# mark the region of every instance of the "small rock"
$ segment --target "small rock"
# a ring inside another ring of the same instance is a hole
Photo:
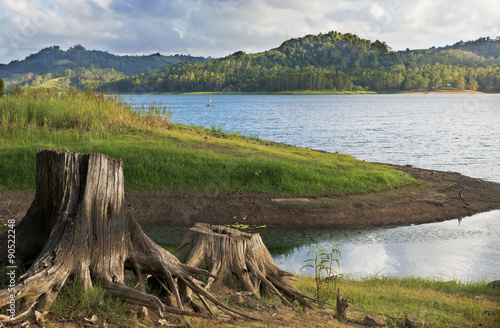
[[[93,325],[95,325],[97,323],[98,319],[97,315],[95,314],[93,315],[92,315],[90,319],[88,318],[83,318],[84,322],[89,323]]]
[[[497,281],[493,281],[487,284],[487,287],[496,288],[500,288],[500,280],[495,280]]]
[[[414,316],[409,316],[406,318],[405,327],[410,328],[414,328],[418,327],[423,326],[422,320],[418,317]]]
[[[37,322],[41,320],[43,317],[42,313],[38,311],[35,310],[34,315],[35,313],[35,318]]]
[[[239,293],[237,293],[238,295],[247,296],[253,296],[254,294],[253,292],[249,291],[243,291]]]
[[[159,318],[158,323],[160,326],[164,326],[164,325],[168,326],[170,325],[168,321],[164,319],[160,319]]]
[[[385,321],[378,317],[374,316],[366,316],[363,322],[364,325],[372,327],[385,326]]]

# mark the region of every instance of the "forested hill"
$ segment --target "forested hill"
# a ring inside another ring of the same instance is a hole
[[[180,55],[166,56],[155,54],[140,56],[120,56],[97,50],[87,50],[80,44],[63,51],[59,46],[47,47],[34,54],[29,55],[23,60],[14,60],[7,64],[0,64],[0,76],[7,84],[28,83],[36,87],[45,81],[63,77],[66,83],[81,87],[93,87],[101,82],[124,78],[136,74],[151,72],[155,70],[159,70],[166,66],[186,61],[199,61],[204,58]]]
[[[500,36],[493,39],[489,37],[483,37],[473,41],[469,41],[465,42],[464,41],[460,41],[450,46],[449,45],[436,50],[458,50],[467,51],[475,54],[482,57],[487,58],[496,59],[500,58]]]
[[[385,42],[362,39],[353,34],[344,34],[333,31],[326,34],[310,35],[285,41],[279,47],[261,53],[249,54],[238,52],[223,58],[198,62],[185,62],[163,68],[161,71],[145,74],[138,74],[129,78],[105,84],[102,88],[122,92],[181,92],[204,91],[269,91],[324,90],[350,91],[355,90],[394,91],[405,90],[425,90],[429,88],[446,88],[467,89],[494,92],[500,91],[500,58],[478,51],[482,49],[499,47],[500,39],[474,42],[476,49],[464,48],[443,48],[397,52],[391,50]]]

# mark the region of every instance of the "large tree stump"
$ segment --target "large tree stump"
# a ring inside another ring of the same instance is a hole
[[[307,307],[311,307],[311,301],[317,301],[302,294],[291,282],[293,275],[279,268],[272,259],[259,234],[249,234],[227,227],[202,223],[196,223],[188,232],[176,253],[176,257],[187,265],[195,267],[208,266],[212,276],[217,276],[220,282],[231,285],[235,280],[240,283],[242,289],[252,292],[255,296],[260,297],[261,292],[278,295],[284,303],[291,305],[290,300],[296,300]],[[205,287],[207,289],[215,281],[212,277],[207,280]]]
[[[248,318],[253,318],[229,308],[205,290],[193,275],[212,276],[206,271],[183,264],[173,255],[150,240],[132,217],[124,204],[123,163],[98,153],[83,154],[53,150],[37,150],[36,190],[35,198],[26,215],[16,227],[16,260],[29,268],[19,279],[13,289],[0,290],[0,307],[4,307],[14,298],[19,311],[27,315],[37,302],[39,308],[45,309],[50,306],[68,279],[75,278],[87,289],[92,288],[94,280],[98,282],[108,294],[119,296],[130,302],[162,311],[183,315],[203,316],[202,314],[184,310],[183,305],[190,301],[186,293],[179,293],[179,284],[186,286],[199,296],[203,296],[230,314],[237,313]],[[147,275],[151,275],[163,286],[175,295],[178,308],[165,305],[157,297],[145,293]],[[139,291],[124,286],[125,269],[133,270],[139,281]],[[7,239],[4,234],[0,240],[1,262],[10,265],[7,261]],[[2,314],[0,321],[9,321],[8,317]]]

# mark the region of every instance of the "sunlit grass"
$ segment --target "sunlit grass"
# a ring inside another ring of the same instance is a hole
[[[500,324],[499,304],[500,300],[500,290],[488,287],[485,281],[460,282],[454,281],[443,281],[430,278],[412,277],[399,278],[378,276],[357,280],[340,279],[336,286],[341,289],[343,297],[349,299],[350,304],[349,311],[351,320],[360,324],[366,315],[374,315],[386,320],[389,326],[398,326],[404,323],[406,316],[418,316],[424,323],[426,327],[465,327],[476,326],[481,322],[483,326],[494,327]],[[312,277],[300,276],[295,285],[303,292],[310,296],[314,295],[315,285]],[[335,304],[334,297],[330,301]]]
[[[51,326],[51,323],[59,323],[67,320],[88,323],[83,326],[96,326],[101,322],[113,327],[137,327],[139,321],[130,313],[134,314],[137,306],[126,304],[122,298],[107,296],[103,288],[97,283],[93,285],[92,289],[85,291],[82,284],[75,278],[65,284],[55,301],[50,310],[42,320],[46,325]],[[96,321],[94,325],[90,323],[94,314]]]
[[[75,89],[71,89],[61,94],[56,89],[30,88],[25,90],[18,88],[12,95],[0,99],[0,125],[3,132],[12,134],[29,132],[33,133],[48,129],[69,130],[76,130],[82,133],[89,133],[93,134],[103,132],[111,133],[116,132],[123,132],[130,129],[145,131],[151,127],[167,129],[169,125],[170,112],[165,108],[150,108],[149,114],[143,115],[131,110],[127,104],[118,101],[117,97],[107,97],[103,92],[97,93],[90,90],[82,91]]]
[[[234,191],[267,193],[286,195],[323,195],[370,192],[417,183],[405,173],[394,169],[357,160],[348,155],[328,153],[268,142],[255,137],[245,137],[236,133],[228,134],[216,128],[208,129],[169,123],[169,112],[159,106],[143,110],[142,115],[114,97],[107,97],[99,93],[77,91],[73,90],[64,94],[38,89],[28,91],[16,96],[5,97],[0,100],[0,135],[2,139],[0,165],[0,189],[33,189],[35,185],[35,156],[37,148],[54,148],[82,152],[100,152],[124,161],[125,184],[127,188],[142,189],[202,190],[212,192]]]

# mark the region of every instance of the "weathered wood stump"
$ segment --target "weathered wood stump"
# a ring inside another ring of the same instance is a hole
[[[236,313],[248,318],[253,318],[226,306],[200,286],[201,282],[192,275],[212,276],[206,271],[183,264],[173,255],[153,242],[130,215],[124,201],[123,162],[98,153],[83,154],[54,150],[37,150],[36,189],[35,198],[26,215],[16,227],[16,260],[29,268],[17,281],[14,288],[0,291],[0,307],[4,307],[14,298],[18,310],[27,315],[37,302],[40,309],[49,308],[67,280],[75,278],[87,289],[93,288],[93,281],[97,281],[108,294],[122,297],[127,301],[158,310],[182,315],[205,316],[199,313],[184,310],[183,305],[190,301],[185,292],[179,292],[179,284],[186,286],[200,297],[204,296],[223,310],[231,314]],[[159,284],[174,294],[177,301],[177,308],[166,306],[157,297],[145,293],[148,275],[154,276]],[[139,281],[139,291],[124,286],[125,269],[133,270]],[[7,239],[4,234],[0,239],[0,260],[3,264],[14,265],[7,261]],[[0,321],[9,321],[8,316],[2,315]]]
[[[339,287],[338,290],[336,302],[336,306],[337,318],[341,319],[345,319],[346,317],[346,311],[349,305],[349,300],[342,297],[341,292]]]
[[[249,234],[224,226],[196,223],[188,232],[176,253],[176,257],[187,265],[195,267],[208,266],[212,276],[217,276],[220,283],[230,285],[235,281],[239,282],[242,289],[252,292],[255,296],[260,297],[261,292],[278,295],[283,302],[289,305],[291,300],[296,300],[305,306],[311,307],[311,301],[317,301],[302,294],[291,282],[293,275],[279,268],[272,259],[259,234]],[[214,278],[210,277],[205,286],[206,290],[214,282]]]

